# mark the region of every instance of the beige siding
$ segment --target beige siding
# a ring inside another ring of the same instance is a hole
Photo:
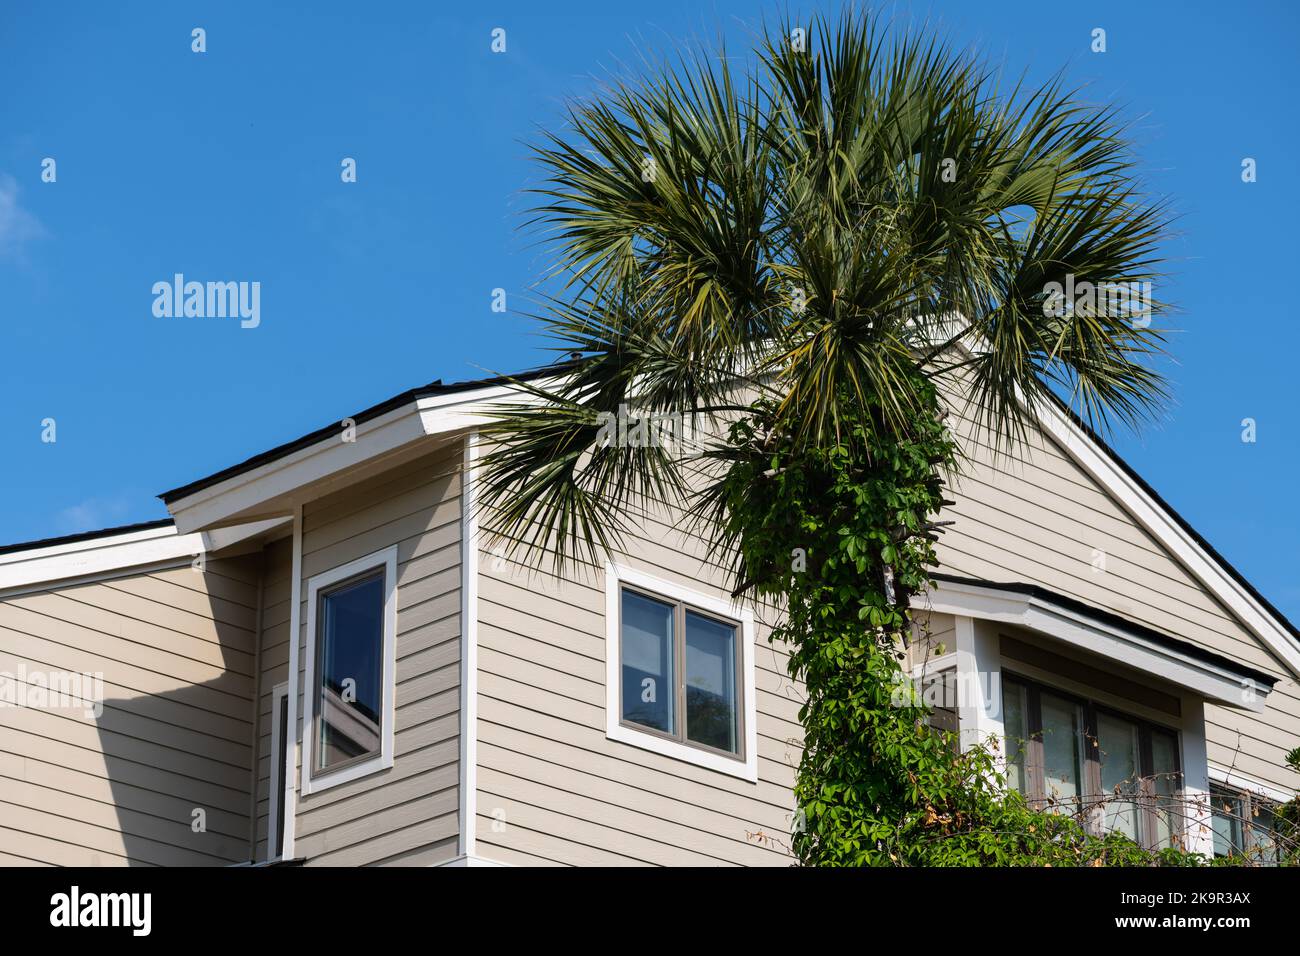
[[[800,754],[798,712],[802,696],[787,676],[785,652],[766,642],[770,628],[760,620],[756,632],[757,784],[606,738],[605,711],[605,570],[585,566],[556,579],[483,550],[479,556],[477,854],[504,862],[545,865],[789,865],[786,849],[793,808],[792,783]],[[723,571],[707,562],[701,544],[672,530],[669,511],[659,506],[643,520],[620,563],[689,589],[725,598]]]
[[[798,690],[786,676],[784,654],[768,645],[760,627],[758,660],[760,780],[757,786],[605,738],[604,569],[591,567],[567,573],[560,580],[480,552],[477,845],[479,854],[507,862],[549,864],[666,864],[785,863],[789,858],[754,834],[773,835],[784,844],[790,821],[792,774],[799,757]],[[1041,434],[1014,459],[996,456],[969,422],[957,417],[959,435],[968,455],[963,473],[950,479],[950,496],[959,502],[944,516],[957,522],[939,541],[940,571],[999,582],[1033,583],[1224,654],[1281,678],[1265,713],[1258,715],[1207,707],[1209,758],[1281,789],[1300,788],[1300,778],[1284,768],[1283,756],[1300,738],[1300,704],[1295,679],[1254,635],[1054,442]],[[631,566],[690,587],[719,591],[726,575],[706,561],[699,545],[674,531],[675,515],[658,504],[640,522],[629,548]],[[953,620],[945,615],[931,615],[928,644],[954,649]],[[954,725],[956,712],[943,712],[939,723]],[[1094,570],[1094,558],[1104,553],[1105,570]]]
[[[187,565],[130,572],[115,577],[0,598],[0,671],[102,673],[104,706],[100,715],[62,706],[4,708],[0,713],[0,857],[8,861],[69,865],[216,865],[248,860],[254,642],[258,556],[210,560],[202,573]],[[194,810],[204,811],[206,831],[193,831]]]
[[[270,810],[271,767],[274,751],[272,739],[272,703],[275,686],[288,680],[290,613],[292,565],[292,538],[284,538],[267,546],[264,553],[262,598],[260,679],[258,709],[256,804],[255,847],[255,860],[267,860],[268,817]]]
[[[951,477],[948,495],[958,503],[945,514],[957,524],[940,537],[939,554],[943,572],[994,581],[1033,583],[1205,647],[1281,678],[1265,712],[1257,715],[1211,705],[1206,712],[1209,762],[1240,770],[1270,785],[1290,790],[1300,787],[1300,777],[1285,768],[1284,756],[1300,739],[1300,697],[1295,678],[1278,659],[1162,546],[1129,515],[1120,502],[1075,463],[1053,439],[1039,433],[1014,461],[994,454],[987,436],[961,416],[955,424],[968,457],[962,475]]]
[[[392,545],[398,545],[395,765],[389,769],[297,799],[295,856],[306,858],[309,865],[427,864],[455,857],[458,838],[460,570],[460,448],[458,444],[306,505],[303,517],[301,594],[305,597],[309,578]],[[305,632],[306,604],[301,605],[300,686],[310,637]],[[287,648],[267,655],[268,666],[287,666]],[[269,722],[269,698],[262,707]],[[276,646],[268,634],[268,649]]]

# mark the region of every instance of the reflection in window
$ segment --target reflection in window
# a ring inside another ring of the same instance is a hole
[[[1027,721],[1027,688],[1022,684],[1009,680],[1004,682],[1004,711],[1005,747],[1007,758],[1007,785],[1010,789],[1024,793],[1028,792],[1028,781],[1026,775],[1026,752],[1029,742],[1030,732]]]
[[[1081,793],[1082,765],[1082,711],[1077,704],[1044,692],[1041,696],[1041,716],[1043,763],[1043,787],[1050,809],[1072,812],[1077,809],[1077,800]]]
[[[319,629],[317,650],[316,725],[315,770],[328,770],[362,756],[378,753],[381,748],[383,629],[385,595],[382,569],[319,594]]]
[[[622,645],[620,650],[623,720],[670,734],[676,734],[674,714],[675,691],[674,606],[625,590],[622,594]]]
[[[700,612],[682,602],[664,601],[625,587],[621,590],[620,669],[621,722],[656,731],[686,744],[740,757],[742,736],[739,672],[741,631],[737,623]]]
[[[1085,824],[1094,829],[1124,834],[1147,847],[1165,847],[1182,838],[1184,823],[1180,794],[1182,788],[1177,734],[1146,721],[1112,712],[1089,701],[1058,694],[1036,683],[1007,676],[1002,679],[1008,786],[1024,794],[1032,805],[1059,813],[1078,813]]]
[[[737,627],[687,610],[685,617],[686,732],[688,740],[731,753],[738,751],[738,737],[736,695]]]
[[[1098,712],[1096,743],[1101,776],[1101,793],[1106,799],[1104,806],[1104,829],[1120,832],[1134,840],[1138,839],[1138,820],[1141,779],[1138,725],[1133,722],[1105,712]]]
[[[1276,864],[1279,854],[1277,824],[1273,803],[1250,792],[1237,790],[1216,783],[1211,785],[1210,795],[1212,816],[1213,849],[1216,857],[1238,856],[1257,863]]]

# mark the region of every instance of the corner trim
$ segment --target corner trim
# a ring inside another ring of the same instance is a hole
[[[476,481],[474,473],[478,456],[478,432],[472,430],[464,439],[461,497],[461,659],[460,676],[460,758],[459,849],[462,858],[475,859],[477,804],[477,688],[478,610],[478,527]],[[467,862],[461,865],[485,865]]]
[[[281,857],[286,860],[295,858],[296,779],[295,770],[300,749],[301,729],[299,722],[301,618],[301,586],[303,511],[302,504],[294,507],[291,568],[290,649],[287,681],[289,686],[288,703],[289,744],[286,748],[286,766],[282,768],[283,795],[285,810],[285,828]]]

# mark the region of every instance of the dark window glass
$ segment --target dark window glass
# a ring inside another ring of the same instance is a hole
[[[1114,713],[1092,702],[1056,693],[1033,681],[1004,677],[1002,694],[1008,785],[1024,794],[1032,804],[1054,812],[1076,814],[1091,831],[1120,833],[1148,847],[1170,846],[1186,827],[1180,792],[1178,735],[1147,721]]]
[[[1244,852],[1244,807],[1241,795],[1212,784],[1211,789],[1212,823],[1214,856],[1223,857]]]
[[[283,778],[286,766],[288,731],[288,697],[287,693],[281,697],[279,709],[279,738],[275,745],[279,771],[274,777],[278,788],[277,809],[275,824],[274,856],[278,858],[282,855],[285,824],[285,790]]]
[[[670,734],[676,734],[675,705],[676,696],[674,634],[674,606],[625,590],[622,595],[621,667],[623,720]]]
[[[326,770],[359,757],[380,752],[381,742],[384,576],[382,571],[320,594],[316,702],[316,770]]]
[[[689,740],[731,753],[738,751],[736,656],[737,630],[735,626],[688,611],[685,615],[686,732]]]
[[[739,667],[741,630],[737,623],[713,617],[679,602],[665,601],[625,588],[620,595],[620,722],[656,731],[680,742],[741,757],[743,733]]]

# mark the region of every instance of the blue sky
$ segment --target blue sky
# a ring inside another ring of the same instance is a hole
[[[165,517],[157,495],[420,383],[515,370],[547,359],[522,307],[544,261],[519,226],[532,170],[525,146],[542,126],[556,127],[564,97],[584,94],[607,69],[677,43],[725,35],[737,50],[772,4],[658,0],[653,4],[554,3],[443,4],[412,3],[8,3],[0,14],[0,83],[5,103],[0,162],[0,544]],[[1097,102],[1120,102],[1134,118],[1149,181],[1181,214],[1167,251],[1175,275],[1157,295],[1179,305],[1170,374],[1178,400],[1158,426],[1114,442],[1126,459],[1290,617],[1300,620],[1299,418],[1294,390],[1298,346],[1291,229],[1300,197],[1295,116],[1297,5],[1286,0],[1226,8],[1215,2],[1044,4],[1042,0],[954,1],[880,6],[941,29],[1015,73],[1041,80],[1060,67]],[[178,272],[195,279],[261,282],[261,325],[242,330],[236,320],[154,317],[151,287]],[[513,313],[491,312],[491,290],[508,289]],[[340,182],[342,158],[356,158],[358,182]],[[1241,182],[1242,158],[1257,159],[1258,182]],[[1107,52],[1089,51],[1094,27],[1107,30]],[[207,53],[190,51],[194,27],[206,29]],[[495,27],[506,29],[506,54],[489,50]],[[41,182],[41,162],[56,159],[57,182]],[[1257,442],[1243,443],[1241,421],[1257,421]],[[56,420],[57,442],[40,441],[45,418]]]

